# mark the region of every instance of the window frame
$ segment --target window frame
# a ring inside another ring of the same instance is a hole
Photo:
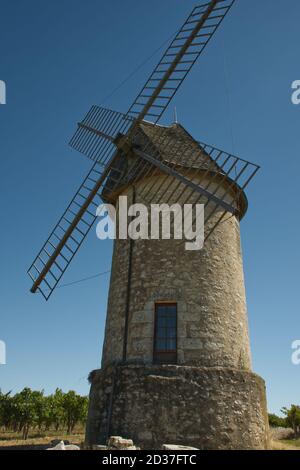
[[[178,306],[177,302],[173,301],[159,301],[154,303],[154,327],[153,350],[153,364],[177,364],[178,335],[177,329],[178,327]],[[158,319],[159,321],[158,308],[162,306],[164,307],[169,306],[175,307],[175,349],[157,349],[158,329]]]

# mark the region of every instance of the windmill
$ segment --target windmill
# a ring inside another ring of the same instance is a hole
[[[118,195],[128,195],[132,202],[204,204],[205,242],[203,249],[196,252],[184,251],[181,240],[115,240],[101,368],[90,373],[91,386],[86,435],[86,446],[104,443],[110,435],[131,437],[142,447],[156,449],[164,443],[189,444],[202,449],[266,449],[269,444],[264,381],[252,373],[239,224],[247,209],[247,200],[244,190],[259,169],[257,165],[195,139],[177,122],[168,127],[161,124],[160,119],[195,63],[214,35],[233,6],[235,0],[213,0],[194,8],[174,38],[127,112],[123,113],[93,105],[82,120],[70,142],[71,146],[93,161],[92,167],[28,271],[33,281],[31,292],[39,292],[48,300],[96,220],[96,210],[102,201],[118,206]]]
[[[28,271],[33,282],[31,293],[39,292],[48,300],[96,220],[95,210],[104,198],[108,202],[110,193],[114,191],[126,177],[133,175],[136,181],[145,171],[148,175],[159,169],[191,190],[189,196],[196,192],[199,196],[199,203],[203,195],[207,203],[212,200],[216,206],[211,211],[207,211],[205,223],[210,219],[219,206],[224,209],[219,222],[229,213],[234,214],[236,210],[233,198],[228,204],[225,193],[222,197],[216,195],[218,188],[211,190],[212,184],[204,186],[199,179],[195,184],[188,174],[188,169],[184,172],[178,173],[175,163],[163,161],[162,153],[171,151],[172,141],[166,132],[155,138],[155,151],[146,144],[138,149],[134,148],[140,125],[143,120],[149,120],[153,125],[157,124],[198,58],[205,49],[225,18],[235,1],[215,0],[202,5],[195,7],[174,38],[126,114],[95,106],[91,108],[83,120],[78,124],[78,128],[70,143],[73,148],[81,152],[95,162],[57,224],[34,260]],[[219,184],[227,177],[232,177],[232,185],[239,184],[242,192],[258,170],[258,166],[201,142],[202,153],[207,153],[214,162],[221,177]],[[193,148],[176,149],[185,153],[185,159],[201,171],[201,154]],[[136,157],[129,165],[126,157],[133,148]],[[127,166],[125,175],[123,169],[125,160]]]

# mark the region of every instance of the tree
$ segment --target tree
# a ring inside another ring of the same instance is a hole
[[[11,391],[5,394],[4,395],[0,389],[0,425],[6,427],[4,428],[9,429],[12,425],[13,407],[11,395]]]
[[[44,419],[45,427],[48,431],[53,426],[57,432],[64,424],[64,419],[63,400],[64,394],[61,389],[57,388],[55,391],[55,393],[45,398],[46,398],[47,404]]]
[[[292,404],[290,410],[285,407],[281,410],[284,415],[285,413],[287,425],[293,429],[296,436],[299,434],[300,428],[300,407]]]
[[[25,387],[20,393],[16,394],[13,398],[13,405],[14,419],[17,424],[18,422],[18,429],[22,432],[22,436],[25,441],[28,436],[29,429],[38,422],[38,411],[37,400],[44,392],[32,392],[31,388]]]
[[[86,419],[87,411],[87,407],[88,401],[87,397],[82,397],[78,395],[73,391],[70,391],[64,395],[62,405],[64,410],[65,418],[65,423],[67,427],[67,432],[72,433],[76,424],[82,422]]]
[[[268,415],[269,419],[269,425],[272,427],[288,427],[286,420],[286,418],[280,417],[275,414],[270,414]]]

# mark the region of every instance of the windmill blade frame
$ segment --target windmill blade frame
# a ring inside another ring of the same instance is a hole
[[[139,187],[139,198],[148,204],[172,204],[174,193],[182,206],[189,204],[203,204],[205,209],[204,223],[206,227],[213,216],[214,222],[205,235],[205,242],[223,220],[226,215],[230,217],[235,216],[241,219],[246,211],[248,204],[244,191],[261,167],[256,164],[238,157],[206,143],[198,142],[199,146],[215,165],[214,167],[206,164],[199,164],[199,153],[180,146],[176,151],[181,154],[187,153],[184,157],[192,158],[192,177],[190,174],[190,167],[180,172],[180,177],[175,173],[171,166],[162,165],[154,166],[154,158],[136,149],[136,151],[140,156],[153,164],[148,173],[144,175],[145,184]],[[153,182],[160,171],[166,174],[163,181]],[[195,225],[195,216],[192,217],[191,226]],[[209,174],[209,183],[204,183]],[[160,192],[160,197],[153,196]],[[131,183],[137,183],[137,179]]]
[[[145,182],[139,190],[139,197],[150,205],[154,201],[149,199],[163,187],[164,191],[159,199],[155,198],[155,204],[165,203],[170,205],[175,192],[182,205],[191,203],[195,204],[202,203],[212,209],[204,220],[206,224],[216,211],[223,210],[223,214],[234,215],[241,219],[247,208],[247,202],[243,192],[259,170],[260,166],[211,145],[201,142],[195,142],[195,147],[179,144],[176,149],[170,138],[166,143],[166,139],[154,141],[155,146],[150,146],[145,150],[134,149],[134,152],[151,165],[145,173],[143,169],[147,163],[139,163],[139,168],[135,172],[135,178],[130,182],[135,185],[142,175]],[[162,154],[180,155],[180,170],[178,161],[166,161]],[[160,174],[165,174],[164,179],[156,183],[154,177]],[[163,145],[163,153],[157,150]],[[243,201],[242,210],[240,206],[242,197]],[[224,182],[227,189],[223,190]],[[145,153],[147,151],[152,153],[150,155]],[[183,165],[186,160],[188,166]],[[214,231],[214,226],[209,234]]]
[[[96,161],[78,189],[67,208],[59,220],[28,270],[28,272],[33,282],[31,290],[32,293],[39,291],[47,301],[48,300],[87,235],[96,219],[95,211],[91,212],[102,202],[99,194],[102,182],[104,181],[108,171],[102,173],[102,168]],[[89,187],[90,183],[94,187]]]
[[[142,158],[163,172],[176,179],[190,188],[195,192],[200,194],[205,197],[209,200],[214,202],[221,206],[225,209],[232,214],[236,214],[236,210],[229,204],[222,200],[218,198],[212,193],[210,193],[207,189],[203,188],[198,184],[186,178],[176,171],[163,163],[157,160],[150,155],[140,150],[136,150],[135,153]]]
[[[113,143],[118,134],[127,134],[130,128],[134,126],[135,122],[135,119],[123,113],[99,106],[93,105],[82,121],[78,123],[78,127],[75,133],[69,143],[71,147],[87,156],[91,160],[96,161],[104,166],[108,164],[110,156],[116,149]]]
[[[235,2],[235,0],[214,0],[209,2],[195,7],[176,35],[140,92],[131,106],[127,114],[134,117],[139,122],[149,118],[151,122],[156,123],[160,120],[163,114],[191,70],[197,60],[204,50],[230,10]],[[159,95],[165,93],[162,97]],[[213,16],[216,11],[217,15]]]

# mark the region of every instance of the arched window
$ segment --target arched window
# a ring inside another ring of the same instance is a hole
[[[154,363],[158,363],[173,364],[177,362],[177,303],[155,303],[155,321],[154,344],[154,355],[153,359]]]

